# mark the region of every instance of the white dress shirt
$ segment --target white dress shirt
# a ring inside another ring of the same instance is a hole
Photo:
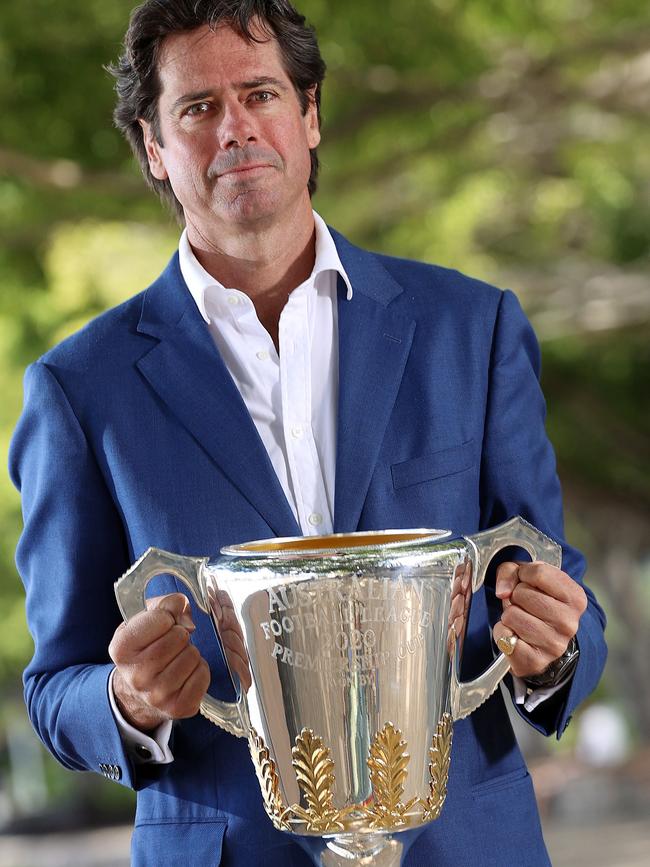
[[[291,292],[279,319],[279,354],[268,332],[259,320],[251,299],[237,288],[225,288],[201,266],[194,254],[184,231],[178,246],[181,272],[227,368],[244,401],[270,459],[288,501],[304,535],[321,535],[333,532],[334,489],[338,390],[338,344],[337,281],[340,274],[347,288],[347,300],[352,298],[352,288],[330,233],[321,217],[314,212],[316,235],[314,267],[309,277]]]
[[[195,256],[184,229],[179,242],[179,265],[185,282],[256,427],[288,501],[304,535],[321,535],[333,532],[333,523],[338,391],[338,339],[337,286],[339,274],[347,288],[347,301],[352,298],[353,290],[325,221],[315,212],[315,265],[309,277],[291,292],[279,319],[279,353],[261,322],[249,297],[238,289],[225,287],[203,268]],[[133,750],[136,760],[166,763],[174,760],[168,745],[172,722],[165,722],[148,737],[128,724],[121,716],[112,692],[112,674],[109,683],[109,699],[124,742]],[[539,689],[528,695],[524,682],[515,677],[516,701],[530,711],[559,688]]]

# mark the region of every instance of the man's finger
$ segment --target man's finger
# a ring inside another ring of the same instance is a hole
[[[148,606],[147,610],[139,612],[117,628],[109,649],[110,656],[116,663],[131,662],[133,657],[165,635],[175,626],[181,626],[188,632],[194,631],[194,625],[189,612],[189,604],[186,597],[181,593],[147,600]]]
[[[518,636],[512,653],[509,657],[511,673],[519,677],[524,677],[540,673],[549,665],[547,660],[538,648]],[[513,636],[513,632],[500,621],[493,628],[493,637],[495,642],[499,647],[499,640],[504,638],[508,639]]]
[[[504,562],[498,567],[496,577],[496,595],[500,600],[509,599],[515,587],[520,580],[518,572],[520,563],[512,562]]]
[[[163,610],[141,611],[132,617],[125,623],[120,625],[114,634],[109,650],[111,656],[116,663],[130,663],[134,657],[172,629],[176,624],[173,615]]]
[[[537,561],[519,564],[518,572],[520,581],[534,587],[557,600],[566,604],[574,605],[581,601],[584,593],[579,584],[559,568],[543,562]]]
[[[158,676],[166,667],[186,649],[190,642],[189,631],[175,623],[169,631],[140,651],[133,663],[140,669],[146,681]]]
[[[192,673],[185,681],[175,697],[172,717],[177,719],[191,717],[198,712],[201,700],[207,691],[210,684],[210,671],[206,662],[201,658],[198,664]]]
[[[520,582],[514,590],[511,597],[512,604],[519,607],[530,614],[552,626],[563,626],[571,610],[564,603],[536,588],[524,582]],[[577,617],[574,630],[577,630]]]
[[[503,613],[501,621],[505,627],[509,629],[530,646],[535,648],[547,659],[547,664],[553,660],[559,658],[565,651],[571,636],[570,628],[566,628],[561,631],[551,626],[517,606],[513,605],[506,609]]]
[[[147,610],[164,610],[173,616],[174,622],[191,632],[195,631],[195,625],[192,619],[189,601],[185,595],[181,593],[175,593],[151,598],[146,600]]]

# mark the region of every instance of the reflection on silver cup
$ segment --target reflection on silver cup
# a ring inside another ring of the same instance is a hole
[[[188,558],[151,548],[116,584],[116,595],[125,619],[144,609],[144,589],[151,578],[160,573],[173,573],[190,589],[201,609],[210,614],[228,666],[239,687],[237,702],[226,703],[205,695],[200,711],[214,723],[248,740],[267,814],[277,829],[294,834],[318,864],[397,865],[422,827],[439,816],[445,800],[451,753],[453,722],[468,715],[491,695],[510,667],[503,652],[477,680],[461,683],[458,672],[472,593],[482,585],[489,560],[502,548],[515,545],[526,549],[534,559],[560,565],[560,547],[519,517],[498,527],[469,537],[453,538],[448,531],[400,530],[290,539],[273,539],[225,548],[219,559]]]

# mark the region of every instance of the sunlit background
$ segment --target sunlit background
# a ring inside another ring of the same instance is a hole
[[[531,766],[555,867],[639,867],[650,863],[650,131],[650,4],[634,0],[301,0],[297,3],[316,27],[329,71],[325,90],[321,185],[314,204],[327,221],[364,247],[450,266],[516,291],[536,327],[543,349],[543,383],[565,496],[569,538],[588,554],[590,583],[608,612],[610,657],[602,684],[559,743],[518,727]],[[161,270],[176,244],[179,231],[145,187],[124,142],[111,126],[112,82],[101,66],[116,58],[132,0],[5,0],[0,9],[0,433],[3,458],[21,406],[23,368],[56,342],[102,310],[141,290]],[[91,831],[112,824],[128,824],[134,807],[131,793],[94,775],[65,772],[47,756],[29,727],[22,704],[20,674],[31,650],[13,552],[21,523],[18,497],[5,474],[0,476],[0,867],[127,864],[128,829]],[[83,831],[64,856],[62,831]]]

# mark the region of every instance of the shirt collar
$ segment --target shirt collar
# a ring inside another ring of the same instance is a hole
[[[317,212],[313,211],[316,233],[315,265],[311,276],[313,280],[320,273],[329,270],[336,271],[342,278],[347,288],[346,299],[351,300],[353,293],[352,285],[340,259],[334,240],[325,222]]]
[[[210,318],[206,309],[206,291],[218,288],[225,292],[227,288],[205,270],[196,257],[187,238],[187,229],[184,229],[179,240],[179,262],[182,275],[193,298],[204,320],[209,324]],[[353,289],[348,276],[342,264],[332,236],[325,222],[314,210],[313,213],[316,236],[314,269],[306,282],[313,284],[318,275],[326,271],[334,271],[342,277],[347,289],[347,300],[352,299]]]

